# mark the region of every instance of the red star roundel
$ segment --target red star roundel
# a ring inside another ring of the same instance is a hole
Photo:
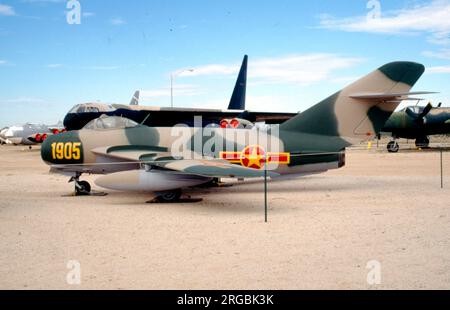
[[[248,168],[259,169],[263,168],[265,164],[266,160],[266,156],[265,152],[263,148],[257,145],[247,147],[242,151],[241,156],[241,165]]]

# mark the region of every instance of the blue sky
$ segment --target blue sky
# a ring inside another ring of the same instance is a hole
[[[420,62],[427,66],[427,72],[414,89],[441,92],[429,97],[433,102],[450,106],[450,0],[422,1],[325,0],[321,1],[277,0],[132,0],[128,1],[81,0],[81,25],[69,25],[66,20],[66,0],[0,0],[0,127],[22,122],[57,123],[74,104],[92,101],[128,103],[134,91],[140,88],[145,105],[166,106],[170,104],[170,72],[180,73],[175,80],[175,106],[226,108],[243,55],[249,54],[248,108],[252,110],[293,111],[304,110],[358,78],[390,61],[405,60]],[[378,2],[381,16],[375,15],[375,19],[368,19],[367,15],[375,12]],[[193,73],[179,71],[194,68]]]

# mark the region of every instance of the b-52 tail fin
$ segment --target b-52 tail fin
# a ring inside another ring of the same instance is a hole
[[[248,60],[248,56],[245,54],[243,61],[238,77],[228,108],[230,110],[245,110],[246,98],[247,71]]]

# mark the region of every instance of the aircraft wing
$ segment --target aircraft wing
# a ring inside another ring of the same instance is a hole
[[[91,151],[95,154],[114,159],[129,161],[134,161],[138,162],[143,160],[155,158],[158,154],[160,156],[162,155],[169,156],[167,148],[156,147],[142,146],[130,145],[132,146],[123,146],[103,147],[94,149]]]
[[[163,168],[189,174],[209,177],[224,178],[228,177],[233,178],[249,178],[264,177],[264,170],[260,170],[248,168],[232,164],[224,160],[214,159],[199,159],[201,160],[173,159],[175,160],[149,162],[149,164]],[[279,175],[268,170],[268,176],[274,177]]]
[[[116,146],[112,147],[97,148],[91,151],[96,154],[129,163],[133,162],[140,163],[169,170],[181,172],[187,174],[209,177],[233,177],[252,178],[264,176],[264,170],[260,170],[248,168],[237,165],[231,164],[227,161],[220,159],[192,159],[174,158],[165,148],[142,146]],[[268,176],[278,176],[278,174],[268,171]],[[119,165],[121,162],[117,162]]]

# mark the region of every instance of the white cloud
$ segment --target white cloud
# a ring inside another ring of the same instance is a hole
[[[246,109],[250,111],[267,112],[276,112],[285,111],[289,109],[287,107],[298,107],[298,98],[283,96],[252,95],[247,95],[246,100]],[[229,98],[224,98],[222,99],[216,99],[210,100],[199,105],[200,108],[219,109],[226,109],[229,103]]]
[[[256,60],[254,64],[249,71],[249,77],[259,80],[263,83],[293,83],[305,85],[325,80],[330,78],[332,72],[336,70],[348,68],[362,61],[360,58],[344,57],[332,54],[309,54],[305,55],[296,55],[272,59],[268,58],[266,59]]]
[[[361,62],[362,58],[349,57],[345,57],[333,54],[321,53],[313,54],[291,55],[273,58],[256,59],[249,62],[248,75],[253,84],[296,84],[307,85],[329,79],[336,70],[349,68]],[[229,65],[217,64],[207,65],[195,68],[193,72],[183,72],[180,76],[231,75],[237,75],[239,70],[240,64]]]
[[[236,74],[239,70],[239,66],[231,65],[229,66],[225,65],[214,64],[210,65],[207,65],[195,68],[194,67],[194,71],[190,72],[183,69],[177,71],[182,72],[178,75],[181,77],[191,76],[190,77],[194,76],[217,75],[229,75]]]
[[[0,100],[0,104],[38,104],[45,103],[46,101],[42,99],[29,97],[20,97],[18,98],[12,99]]]
[[[336,18],[327,14],[320,15],[320,27],[322,28],[352,32],[384,33],[387,34],[407,34],[411,35],[422,34],[428,34],[430,42],[437,44],[450,44],[450,0],[435,0],[424,4],[416,5],[410,8],[388,12],[382,12],[382,18],[367,18],[367,16],[358,16],[343,18]]]
[[[431,58],[435,58],[439,59],[450,60],[450,49],[442,49],[438,51],[424,51],[422,54],[423,56]]]
[[[109,22],[111,25],[118,26],[125,24],[126,24],[126,21],[123,19],[119,17],[115,17],[117,18],[110,19]]]
[[[5,60],[0,60],[0,65],[6,65],[8,62]]]
[[[186,84],[178,84],[173,87],[174,96],[191,97],[206,94],[203,90],[194,85]],[[151,101],[155,99],[170,98],[170,88],[158,88],[160,89],[146,90],[140,90],[140,97],[141,101]]]
[[[23,2],[32,3],[59,3],[66,2],[66,0],[23,0]]]
[[[250,111],[257,111],[274,112],[279,111],[280,107],[280,103],[283,103],[283,106],[296,106],[294,98],[290,98],[279,96],[263,96],[251,95],[246,97],[246,105]]]
[[[64,66],[61,64],[49,64],[45,67],[50,68],[60,68]]]
[[[426,73],[431,74],[446,74],[450,73],[450,65],[446,66],[440,66],[430,67],[426,69]]]
[[[0,15],[9,16],[15,16],[16,14],[14,8],[10,6],[6,5],[0,4]]]
[[[92,70],[97,71],[104,71],[117,70],[121,68],[120,66],[89,66],[87,67],[82,67],[82,69]]]
[[[61,68],[75,70],[82,70],[103,71],[110,71],[123,69],[140,68],[145,67],[145,64],[129,65],[91,65],[77,66],[73,66],[65,64],[57,63],[53,63],[55,64],[48,64],[44,66],[47,68],[53,68],[51,69]]]

